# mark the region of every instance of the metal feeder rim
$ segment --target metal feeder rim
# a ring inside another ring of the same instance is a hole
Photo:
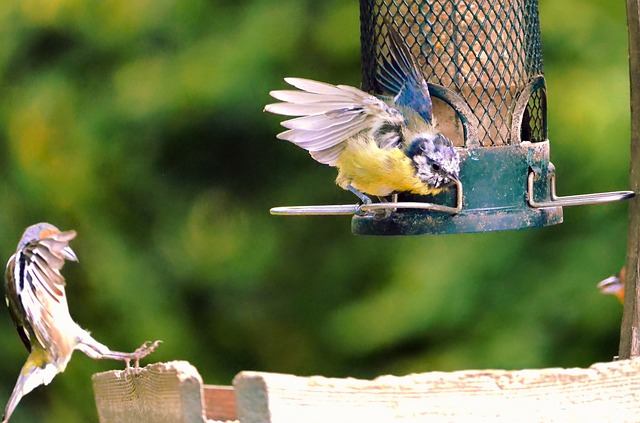
[[[576,195],[564,196],[557,196],[556,191],[556,182],[555,173],[550,175],[550,182],[551,186],[550,201],[537,202],[534,198],[534,184],[535,172],[531,171],[528,176],[527,199],[529,206],[536,208],[561,207],[568,206],[574,206],[600,204],[625,200],[629,199],[635,196],[634,191],[620,191],[597,193]]]
[[[370,212],[376,212],[388,210],[393,211],[400,209],[409,209],[428,210],[452,214],[457,214],[461,212],[463,201],[463,191],[462,182],[455,180],[457,194],[456,199],[456,207],[451,207],[433,203],[421,202],[385,202],[364,204],[342,205],[291,206],[276,207],[269,209],[272,215],[298,216],[307,215],[351,215],[356,214],[361,215]]]

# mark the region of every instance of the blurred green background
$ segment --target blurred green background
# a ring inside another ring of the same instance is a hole
[[[8,259],[26,226],[42,220],[80,233],[72,244],[81,262],[65,267],[71,315],[98,339],[117,350],[133,350],[144,340],[164,340],[151,361],[189,360],[210,384],[229,384],[237,371],[248,370],[371,378],[378,375],[479,368],[528,368],[589,365],[617,354],[621,307],[613,297],[600,296],[594,284],[619,269],[626,257],[626,203],[565,209],[565,224],[549,228],[499,233],[398,238],[357,237],[351,234],[349,217],[270,217],[271,206],[350,203],[355,198],[334,185],[335,170],[315,163],[303,150],[275,138],[280,118],[262,112],[269,90],[283,88],[285,75],[358,86],[360,79],[358,2],[354,0],[189,0],[107,0],[98,2],[21,0],[0,3],[0,228],[0,252]],[[601,0],[540,0],[540,8],[549,108],[549,130],[560,195],[624,189],[628,186],[629,95],[624,1]],[[119,363],[93,361],[77,352],[66,372],[22,400],[11,422],[97,422],[90,378],[93,373],[122,367]],[[9,395],[26,354],[7,313],[1,313],[1,408]]]

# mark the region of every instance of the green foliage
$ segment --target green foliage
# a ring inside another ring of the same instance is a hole
[[[565,209],[565,224],[545,229],[490,234],[386,239],[351,236],[348,217],[283,218],[270,216],[267,209],[275,205],[347,203],[355,199],[332,184],[335,172],[312,161],[304,151],[276,139],[279,118],[261,113],[270,89],[284,88],[283,76],[294,76],[357,85],[360,77],[358,5],[356,1],[268,0],[234,1],[120,0],[95,2],[22,0],[0,4],[0,138],[1,252],[8,259],[25,227],[40,220],[80,232],[73,244],[81,262],[65,267],[71,311],[78,322],[114,349],[131,350],[147,339],[165,341],[151,360],[187,359],[195,365],[208,383],[227,384],[238,371],[250,369],[301,374],[371,377],[381,374],[474,368],[514,368],[587,365],[616,355],[621,307],[613,298],[598,295],[596,282],[618,270],[625,260],[626,208],[623,204]],[[626,37],[624,3],[599,0],[540,1],[549,105],[549,129],[560,194],[623,189],[627,186],[629,124]],[[50,387],[38,389],[23,400],[11,421],[83,422],[96,420],[89,375],[119,365],[92,361],[79,353]],[[3,338],[0,397],[7,399],[25,355],[7,314],[0,321]]]

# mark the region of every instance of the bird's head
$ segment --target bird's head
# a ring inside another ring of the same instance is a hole
[[[416,169],[416,173],[420,180],[427,184],[436,188],[440,188],[458,180],[459,176],[460,162],[460,158],[452,143],[448,138],[441,134],[435,134],[421,133],[409,145],[406,154],[413,162]]]
[[[61,242],[60,249],[63,257],[68,260],[78,261],[76,254],[68,245],[68,241],[74,237],[75,237],[75,232],[68,232],[62,233],[58,228],[51,224],[43,222],[28,227],[23,234],[16,250],[20,251],[32,242],[41,240],[47,238],[54,238],[57,242]],[[57,239],[59,234],[64,235],[61,239]]]
[[[34,241],[42,239],[60,232],[60,230],[54,226],[48,223],[41,222],[30,226],[25,230],[20,240],[18,247],[19,250],[23,248],[28,244]]]

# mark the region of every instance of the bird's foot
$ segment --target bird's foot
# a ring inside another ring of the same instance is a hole
[[[347,190],[351,192],[359,198],[362,202],[362,203],[367,205],[372,203],[372,200],[366,195],[351,185],[350,184],[346,186]]]
[[[132,372],[136,375],[139,374],[140,367],[138,362],[143,358],[150,354],[158,347],[161,342],[160,340],[153,341],[155,342],[147,341],[144,343],[137,349],[131,353],[122,355],[122,360],[124,361],[126,366],[125,371],[128,374]],[[134,363],[132,368],[131,364],[132,359]]]
[[[390,206],[386,208],[377,212],[376,213],[376,218],[381,219],[386,219],[392,216],[398,209]],[[398,194],[394,193],[387,197],[377,197],[380,203],[398,203]]]
[[[397,210],[397,208],[393,207],[395,208],[386,209],[385,212],[385,218],[388,218],[392,216]],[[391,195],[391,198],[390,202],[395,203],[399,202],[398,201],[398,195],[399,194],[395,193]]]
[[[147,341],[141,345],[138,349],[131,353],[131,356],[138,360],[145,357],[151,353],[159,346],[162,341],[158,340],[151,342],[152,341]]]

